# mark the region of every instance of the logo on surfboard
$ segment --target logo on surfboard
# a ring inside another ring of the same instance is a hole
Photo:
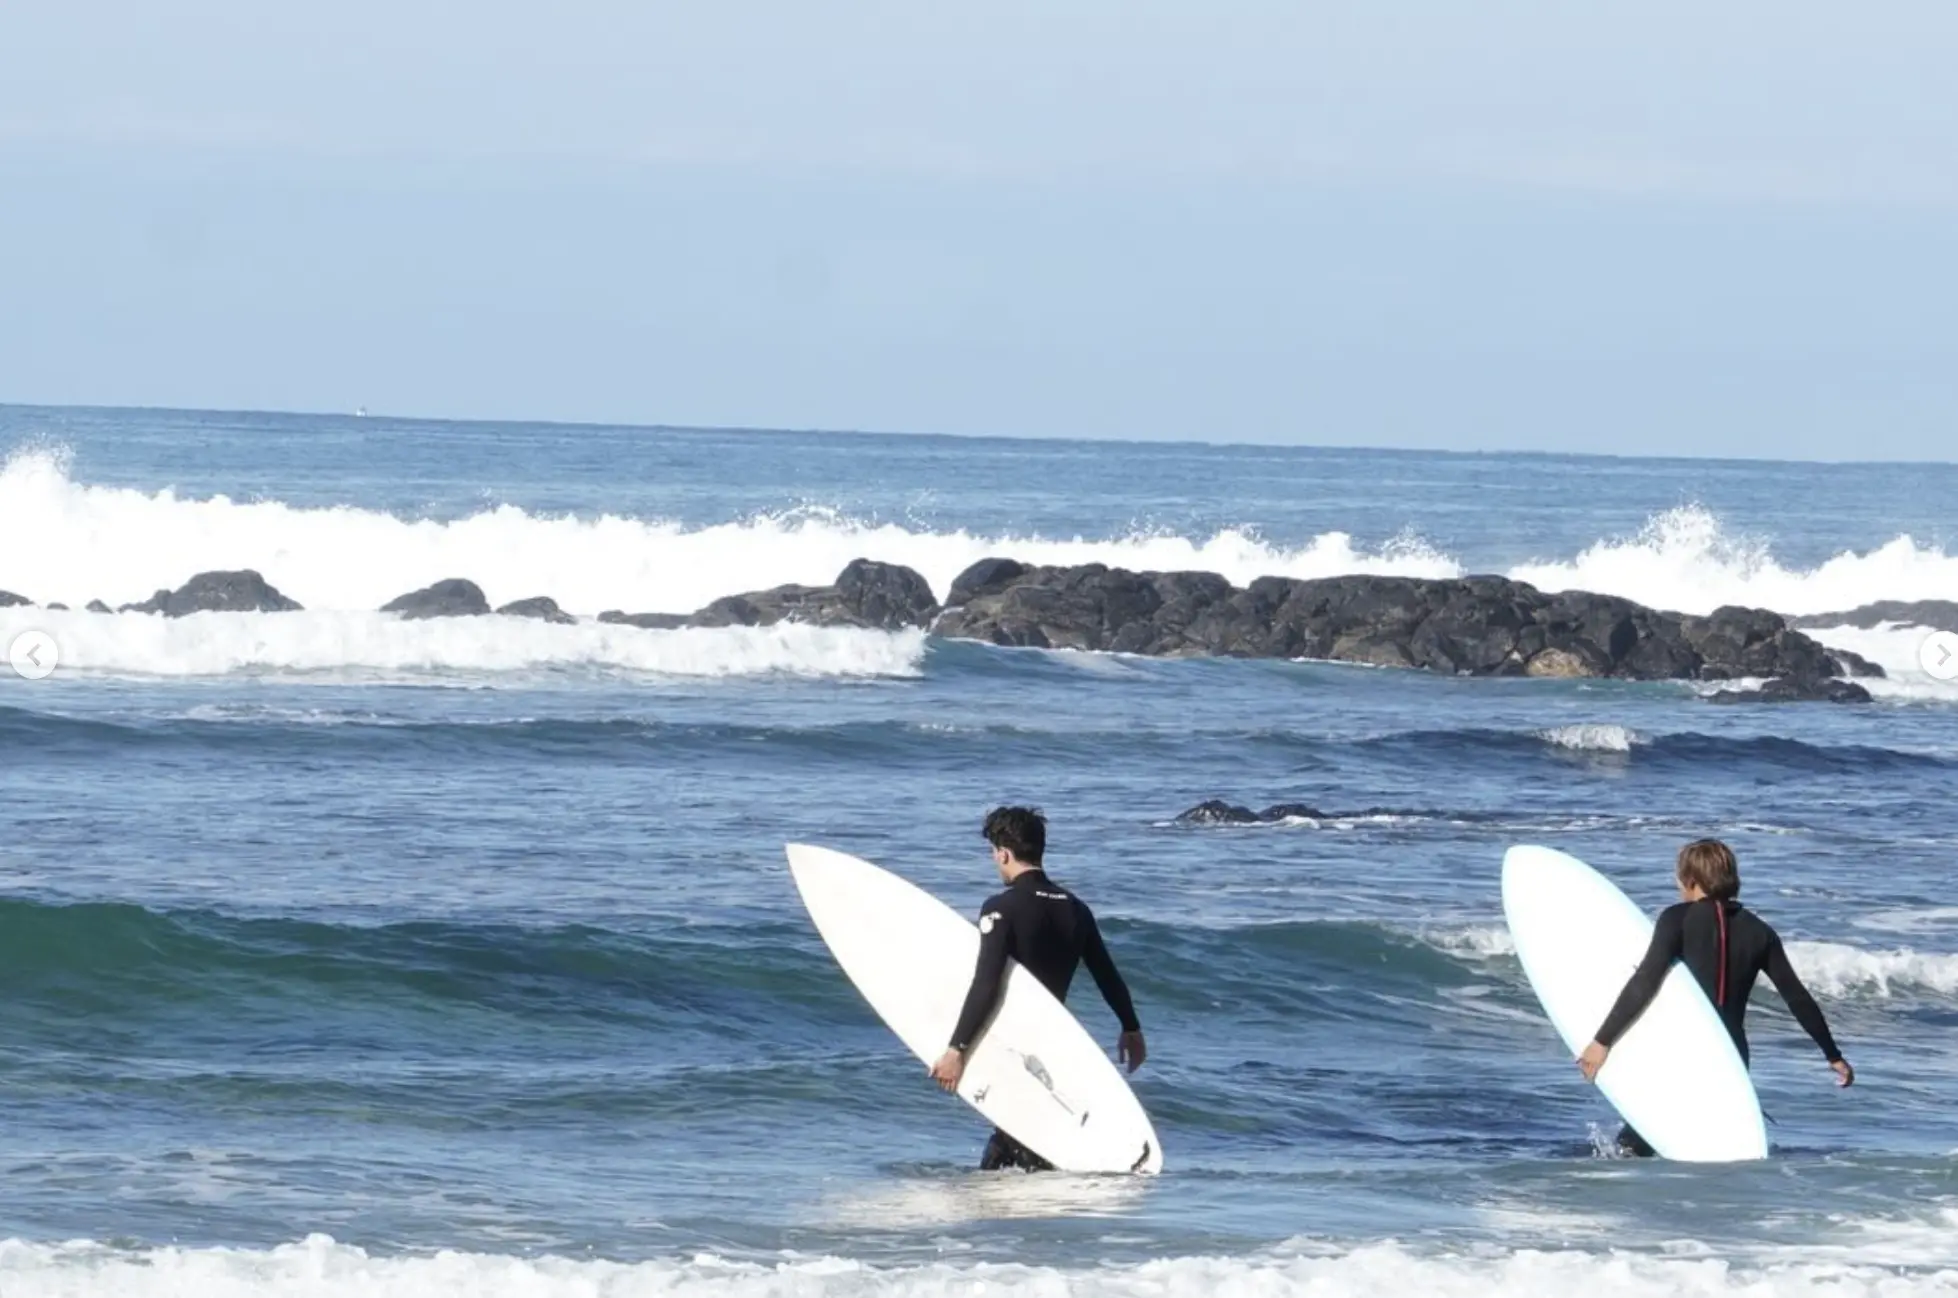
[[[1084,1127],[1090,1116],[1087,1110],[1077,1111],[1057,1089],[1050,1073],[1038,1057],[1015,1051],[1026,1071],[1038,1081],[1057,1104],[1071,1116],[1077,1116],[1077,1125]]]

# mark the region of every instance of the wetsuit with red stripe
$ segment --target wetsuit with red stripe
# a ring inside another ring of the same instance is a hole
[[[1765,972],[1792,1013],[1832,1064],[1843,1059],[1818,1005],[1794,971],[1774,930],[1735,900],[1707,900],[1677,903],[1659,914],[1649,949],[1594,1038],[1601,1044],[1611,1048],[1654,998],[1675,959],[1686,965],[1714,1005],[1745,1062],[1750,1057],[1743,1019],[1756,977]]]

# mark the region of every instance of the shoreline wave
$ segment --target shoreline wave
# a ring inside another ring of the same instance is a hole
[[[537,1298],[601,1294],[614,1298],[680,1293],[738,1298],[938,1298],[953,1294],[1072,1294],[1087,1298],[1169,1298],[1237,1292],[1280,1298],[1396,1298],[1405,1293],[1547,1296],[1581,1291],[1599,1298],[1703,1298],[1760,1293],[1896,1298],[1949,1293],[1958,1276],[1947,1248],[1914,1243],[1897,1262],[1883,1248],[1834,1260],[1728,1259],[1560,1247],[1431,1254],[1391,1242],[1243,1256],[1199,1255],[1066,1268],[1023,1263],[957,1262],[882,1265],[831,1255],[798,1255],[771,1261],[730,1259],[710,1253],[630,1262],[551,1255],[524,1257],[453,1250],[389,1255],[317,1234],[269,1249],[168,1247],[131,1251],[83,1241],[45,1245],[14,1239],[0,1243],[0,1276],[20,1292],[134,1298],[195,1292],[206,1298],[285,1294],[325,1298],[342,1293],[381,1298],[420,1298],[501,1293]]]
[[[378,612],[201,613],[181,618],[17,608],[0,610],[0,641],[33,628],[55,637],[63,674],[158,678],[214,677],[276,673],[290,677],[409,683],[460,673],[599,672],[623,676],[905,678],[921,676],[928,646],[923,632],[888,632],[784,623],[768,627],[704,627],[658,630],[589,622],[567,625],[503,616],[409,621]]]
[[[714,1000],[784,995],[798,1004],[852,1005],[846,988],[817,976],[826,962],[790,914],[757,927],[698,930],[563,924],[545,927],[423,919],[374,926],[315,919],[0,897],[1,964],[21,1005],[86,993],[89,986],[125,986],[133,1010],[154,996],[172,1005],[190,997],[297,996],[358,985],[377,995],[386,987],[428,1004],[494,1006],[517,1012],[582,1007],[609,1014],[629,1004],[657,1013],[667,992],[689,987],[674,1008],[715,987]],[[1326,917],[1209,924],[1189,917],[1176,922],[1111,916],[1106,923],[1126,944],[1155,954],[1154,972],[1144,980],[1165,1003],[1212,993],[1195,971],[1210,967],[1217,978],[1262,981],[1265,966],[1396,972],[1424,983],[1442,972],[1437,959],[1470,966],[1514,956],[1507,928],[1499,923],[1407,923]],[[1958,994],[1958,954],[1899,947],[1880,949],[1790,938],[1789,956],[1817,993],[1838,997]],[[1181,968],[1194,974],[1187,988],[1169,974]]]

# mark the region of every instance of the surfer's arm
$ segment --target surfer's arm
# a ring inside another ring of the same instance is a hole
[[[1103,997],[1120,1022],[1124,1033],[1137,1033],[1141,1030],[1129,991],[1106,947],[1093,915],[1083,907],[1082,912],[1087,928],[1082,958]]]
[[[1659,915],[1647,952],[1627,982],[1619,997],[1594,1037],[1594,1041],[1607,1049],[1611,1048],[1636,1020],[1657,994],[1672,964],[1683,953],[1684,907],[1670,907]]]
[[[1792,1014],[1819,1047],[1832,1065],[1841,1061],[1843,1057],[1818,1005],[1796,973],[1788,959],[1778,936],[1771,936],[1763,967]]]
[[[1012,926],[995,900],[983,910],[979,922],[980,942],[974,975],[949,1044],[952,1050],[963,1053],[969,1050],[997,1004],[1001,987],[1008,965]]]

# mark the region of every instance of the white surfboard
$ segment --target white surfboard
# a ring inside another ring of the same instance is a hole
[[[1614,1047],[1595,1081],[1607,1099],[1663,1158],[1695,1162],[1722,1162],[1766,1158],[1767,1138],[1759,1103],[1746,1067],[1710,1000],[1684,965],[1675,963],[1652,1002]],[[1540,846],[1514,846],[1505,853],[1501,891],[1506,918],[1524,971],[1573,1060],[1592,1040],[1650,943],[1655,924],[1611,881],[1575,857]]]
[[[1016,962],[1010,962],[999,1007],[968,1058],[958,1094],[1000,1128],[1065,1172],[1157,1174],[1163,1165],[1161,1145],[1144,1110],[1106,1051],[1056,998]],[[801,843],[785,847],[792,875],[817,929],[850,980],[915,1057],[929,1065],[945,1051],[978,960],[979,936],[976,926],[927,892],[878,866],[841,852]]]

